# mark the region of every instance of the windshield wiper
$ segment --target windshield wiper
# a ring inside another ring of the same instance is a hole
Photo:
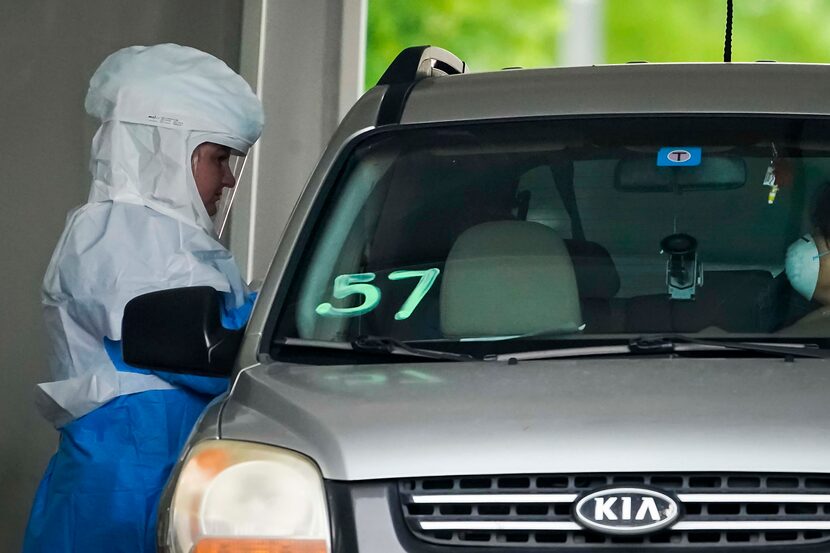
[[[411,346],[406,343],[390,337],[366,336],[361,336],[350,342],[334,342],[322,340],[314,340],[284,337],[279,343],[287,346],[354,351],[372,354],[401,355],[451,361],[469,361],[476,360],[472,356],[465,354],[424,349]]]
[[[655,351],[651,348],[672,347],[677,352],[678,343],[701,346],[699,350],[707,348],[726,349],[733,349],[756,352],[776,354],[786,356],[794,356],[825,359],[830,358],[830,352],[822,349],[816,344],[802,343],[747,342],[743,341],[733,341],[715,338],[708,338],[700,339],[683,335],[673,335],[642,336],[630,341],[629,346],[632,352],[639,353]],[[688,351],[696,351],[692,349],[684,349]]]
[[[372,336],[361,336],[351,342],[354,350],[368,352],[374,351],[383,353],[400,354],[406,353],[414,356],[425,357],[435,359],[458,361],[471,361],[476,360],[472,355],[425,349],[411,346],[406,343],[390,337]]]
[[[817,344],[787,343],[738,342],[716,339],[699,339],[681,335],[665,335],[641,336],[631,340],[626,344],[564,348],[527,351],[484,356],[487,361],[524,360],[590,356],[637,354],[654,354],[733,349],[779,355],[787,357],[804,357],[824,359],[830,358],[830,351],[818,348]]]

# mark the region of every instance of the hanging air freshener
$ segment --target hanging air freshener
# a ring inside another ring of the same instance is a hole
[[[772,143],[772,157],[766,171],[762,185],[770,188],[767,200],[769,205],[773,204],[779,191],[779,187],[776,181],[776,172],[777,150],[774,143]]]

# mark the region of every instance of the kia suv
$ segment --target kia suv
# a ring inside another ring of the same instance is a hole
[[[172,476],[160,506],[159,547],[165,552],[405,553],[472,553],[537,551],[830,551],[830,311],[821,301],[830,272],[825,220],[830,215],[830,66],[780,63],[639,64],[471,73],[456,56],[432,46],[406,49],[349,113],[332,138],[293,213],[245,331],[222,329],[216,292],[202,288],[170,290],[134,299],[124,315],[124,345],[127,361],[159,370],[231,376],[231,389],[207,408]]]

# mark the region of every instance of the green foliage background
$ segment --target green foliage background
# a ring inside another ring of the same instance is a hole
[[[429,44],[446,48],[467,62],[474,71],[496,70],[510,66],[533,67],[555,66],[558,59],[558,41],[568,23],[564,0],[368,0],[366,88],[373,86],[394,57],[406,46]],[[603,19],[606,63],[621,63],[632,60],[645,60],[654,62],[693,61],[722,61],[726,0],[604,0]],[[734,0],[733,33],[733,61],[752,61],[760,59],[794,62],[830,62],[830,0]]]

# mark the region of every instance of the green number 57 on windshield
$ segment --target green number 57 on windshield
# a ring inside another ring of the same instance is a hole
[[[342,274],[334,279],[332,296],[337,299],[344,299],[356,294],[364,295],[364,301],[355,307],[343,308],[334,307],[331,303],[325,302],[318,305],[315,310],[318,315],[325,317],[357,317],[368,313],[375,309],[380,303],[382,295],[380,288],[370,283],[376,278],[375,273]],[[392,281],[415,278],[420,278],[415,287],[394,317],[397,320],[404,320],[410,317],[431,288],[441,271],[437,267],[424,270],[408,270],[394,271],[388,275],[388,279]]]

